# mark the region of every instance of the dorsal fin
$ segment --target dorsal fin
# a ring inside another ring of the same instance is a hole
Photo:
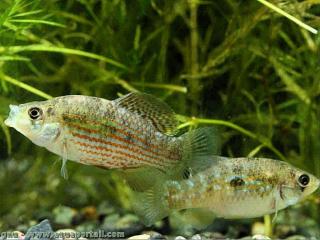
[[[157,98],[154,97],[148,94],[142,93],[131,93],[119,98],[115,100],[115,103],[131,112],[135,113],[146,119],[148,119],[159,132],[169,135],[174,135],[177,133],[178,121],[176,118],[175,112],[165,103]]]

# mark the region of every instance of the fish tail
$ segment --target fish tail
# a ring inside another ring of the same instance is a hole
[[[206,167],[212,164],[211,156],[215,155],[219,155],[221,147],[220,137],[217,129],[213,127],[205,127],[192,130],[186,133],[181,136],[182,144],[183,159],[181,163],[181,167],[176,169],[184,171],[187,169],[196,172],[206,169]]]
[[[150,188],[144,192],[135,192],[133,206],[133,208],[135,211],[141,218],[143,222],[147,227],[158,221],[169,215],[169,210],[170,210],[168,202],[167,186],[166,182],[167,176],[160,172],[157,177],[156,183]]]

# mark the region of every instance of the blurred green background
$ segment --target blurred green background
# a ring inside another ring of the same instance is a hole
[[[64,180],[60,175],[60,158],[33,144],[19,133],[6,127],[3,122],[8,113],[9,104],[22,103],[70,94],[91,95],[111,99],[132,91],[141,91],[153,94],[168,103],[180,116],[182,127],[218,125],[222,128],[222,154],[226,156],[262,156],[287,161],[320,177],[320,68],[319,53],[320,35],[306,30],[255,0],[209,0],[205,1],[187,0],[63,0],[1,0],[0,5],[0,204],[0,229],[23,229],[40,219],[49,218],[63,226],[72,226],[72,216],[77,212],[90,217],[88,228],[95,228],[100,212],[108,216],[108,205],[116,209],[114,215],[131,212],[128,190],[118,176],[112,172],[68,162],[69,180]],[[291,15],[316,29],[320,27],[320,0],[275,0],[271,2]],[[316,224],[320,224],[319,197],[313,196],[299,207],[306,218]],[[68,221],[59,220],[60,211],[70,217]]]

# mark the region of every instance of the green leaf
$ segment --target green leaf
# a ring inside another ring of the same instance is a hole
[[[9,56],[3,55],[5,56],[0,56],[0,61],[30,61],[30,59],[29,58],[17,55],[10,55],[12,56],[8,55]]]
[[[8,21],[18,23],[25,23],[42,24],[49,25],[59,27],[66,27],[65,25],[58,23],[50,21],[34,19],[11,19]]]
[[[286,86],[288,90],[289,91],[296,95],[304,102],[308,105],[311,103],[311,100],[307,92],[294,81],[296,80],[292,77],[285,71],[283,66],[277,61],[273,58],[270,58],[271,63],[272,62],[277,73],[283,82]]]
[[[298,25],[303,28],[309,31],[314,34],[317,34],[318,32],[317,30],[306,24],[300,20],[284,11],[278,7],[271,3],[267,1],[263,0],[256,0],[258,1],[274,11],[282,15]]]
[[[16,14],[13,15],[13,17],[19,17],[33,15],[43,12],[45,10],[40,9],[39,10],[29,11]]]
[[[97,54],[84,51],[80,50],[62,47],[58,47],[53,45],[39,44],[34,44],[32,45],[20,46],[0,47],[0,55],[2,51],[3,52],[15,53],[24,52],[40,51],[47,52],[55,52],[59,53],[77,55],[94,59],[102,61],[110,64],[123,69],[128,69],[126,66],[116,61],[106,57]]]

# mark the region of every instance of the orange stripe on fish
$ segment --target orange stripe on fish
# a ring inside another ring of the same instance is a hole
[[[141,158],[138,157],[128,153],[122,152],[118,150],[111,149],[107,149],[108,151],[109,152],[110,152],[121,155],[126,157],[128,158],[123,158],[119,156],[106,154],[99,152],[87,150],[81,149],[78,150],[84,152],[94,155],[99,156],[105,156],[109,158],[104,158],[103,157],[104,161],[111,159],[109,157],[112,159],[119,161],[119,160],[123,160],[125,161],[123,162],[128,164],[128,159],[132,160],[139,165],[142,163],[140,162],[147,163],[151,163],[147,159]],[[164,167],[167,165],[163,165],[158,163],[156,163],[162,167]],[[108,162],[104,162],[102,163],[107,163],[107,166],[110,162],[109,161]],[[85,144],[86,147],[89,147],[87,146],[89,145]],[[136,161],[134,160],[138,160],[138,162]],[[129,164],[132,165],[132,164],[133,163]]]
[[[126,150],[130,150],[132,152],[136,153],[145,157],[151,159],[155,160],[154,163],[158,163],[159,165],[159,160],[163,161],[164,162],[170,162],[165,159],[162,159],[158,157],[150,155],[144,153],[140,150],[132,148],[123,148],[123,145],[111,142],[107,144],[109,145],[118,148]],[[90,144],[77,141],[72,141],[76,144],[86,147],[94,148],[97,150],[106,151],[110,151],[110,148],[99,146],[94,145],[90,145]]]
[[[79,162],[84,164],[88,164],[101,167],[114,168],[123,167],[123,164],[119,162],[113,162],[115,163],[108,162],[106,167],[106,165],[105,158],[91,158],[87,157],[85,158],[81,158]]]
[[[143,144],[149,148],[156,150],[159,150],[159,147],[157,145],[150,143],[152,142],[147,142],[143,139],[138,137],[138,136],[131,134],[130,133],[119,128],[116,128],[116,131],[121,133],[126,136],[131,136],[129,137]],[[101,134],[99,130],[91,129],[89,129],[74,123],[68,122],[68,125],[75,128],[85,131],[90,133]],[[178,161],[180,157],[177,153],[172,157],[171,158],[166,155],[159,152],[160,151],[156,152],[146,149],[143,150],[150,152],[148,153],[151,153],[156,154],[172,160],[174,161]],[[81,114],[80,116],[79,114],[78,119],[84,120],[84,122],[98,126],[102,126],[104,125],[100,122],[80,118]],[[122,125],[124,128],[128,128],[130,130],[134,131],[134,130],[126,126]],[[128,141],[126,143],[135,144],[134,142]],[[110,122],[114,123],[115,124],[119,124],[114,122],[110,120]],[[141,132],[139,133],[143,134],[145,133]],[[110,136],[115,136],[113,135],[107,135]],[[121,139],[125,140],[124,138]],[[73,115],[76,116],[78,115]],[[108,126],[111,127],[113,126]]]
[[[96,158],[84,158],[83,157],[82,162],[86,160],[86,159],[90,161],[89,163],[93,163],[96,165],[112,168],[115,167],[124,167],[131,166],[132,168],[132,162],[128,162],[128,160],[127,158],[123,158],[119,156],[111,154],[105,154],[98,152],[82,149],[79,150],[79,151],[94,155],[98,155],[102,156],[102,158],[94,157]],[[114,161],[110,161],[111,158]],[[108,157],[107,159],[103,157]]]
[[[161,151],[159,147],[155,147],[153,148],[159,150],[158,152],[152,151],[153,150],[147,148],[140,145],[138,145],[115,134],[110,134],[106,136],[116,140],[117,140],[121,142],[126,143],[126,145],[118,145],[116,146],[125,149],[131,150],[135,152],[149,157],[156,158],[162,161],[166,161],[170,162],[179,160],[179,156],[170,156],[170,154],[167,150],[167,154],[161,153]],[[99,134],[99,130],[90,129],[74,124],[69,124],[71,125],[79,130],[85,131],[90,133]],[[100,143],[108,144],[111,143],[102,139],[104,138],[96,138],[89,136],[88,137],[93,141],[99,139],[101,140]],[[136,149],[125,147],[130,144],[132,146],[136,146],[134,147],[141,149],[139,150],[134,150]],[[150,154],[150,155],[143,153],[143,151]],[[76,133],[82,136],[86,136],[78,133]]]
[[[115,159],[114,157],[110,157],[116,162],[117,160],[117,163],[113,165],[109,164],[110,163],[109,161],[107,166],[104,158],[82,158],[80,159],[80,163],[86,164],[90,164],[99,167],[112,169],[110,168],[124,168],[122,169],[132,168],[132,166],[125,161],[127,160],[123,158],[119,158]],[[118,161],[121,160],[123,161]],[[133,168],[135,168],[134,166]]]
[[[157,165],[164,166],[162,167],[169,165],[167,164],[163,164],[156,159],[151,160],[151,161],[144,158],[138,157],[134,155],[123,152],[109,148],[100,146],[91,145],[87,143],[76,141],[74,141],[74,143],[84,147],[89,147],[94,148],[98,150],[102,150],[111,152],[115,153],[128,157],[132,159],[137,160],[140,162],[151,163],[152,165],[156,164]],[[78,138],[101,143],[119,148],[132,151],[132,153],[134,149],[127,148],[123,147],[123,145],[107,141],[102,140],[97,138],[90,137],[86,135],[76,134],[78,133],[73,133],[72,132],[73,136],[78,137]],[[98,153],[95,155],[99,155],[99,152],[95,152]]]

